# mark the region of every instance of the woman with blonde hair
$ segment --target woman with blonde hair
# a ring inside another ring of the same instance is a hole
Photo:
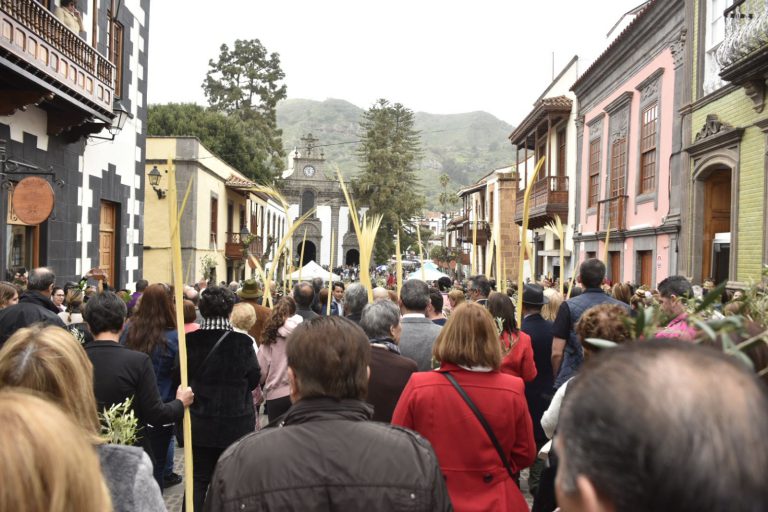
[[[112,500],[116,511],[158,511],[165,510],[160,490],[153,477],[151,461],[141,448],[106,444],[99,434],[101,430],[93,388],[93,367],[83,348],[71,334],[61,328],[53,326],[37,326],[17,330],[0,350],[0,389],[11,387],[28,389],[59,405],[67,416],[80,427],[80,431],[95,448],[101,463],[101,470],[112,495]],[[73,507],[68,510],[102,510]],[[7,423],[2,422],[2,430],[6,430]],[[75,448],[65,444],[70,450]],[[54,443],[52,438],[47,443]]]
[[[0,511],[29,512],[113,511],[108,489],[101,474],[98,455],[92,450],[89,438],[73,420],[53,404],[39,397],[21,390],[1,390],[0,397],[0,479],[3,483],[0,487]]]
[[[561,304],[564,300],[563,296],[560,292],[553,288],[544,288],[544,295],[549,301],[543,305],[541,311],[541,316],[546,320],[553,322],[556,317]]]
[[[450,306],[452,310],[459,305],[465,302],[465,296],[463,291],[458,289],[454,289],[449,291],[447,295]]]
[[[461,511],[505,510],[515,512],[529,510],[516,481],[520,470],[531,465],[536,455],[536,447],[522,379],[500,372],[502,353],[493,319],[484,306],[476,303],[464,303],[455,309],[433,345],[433,356],[442,364],[436,371],[413,373],[394,410],[392,423],[415,430],[430,441],[435,451],[455,509]]]

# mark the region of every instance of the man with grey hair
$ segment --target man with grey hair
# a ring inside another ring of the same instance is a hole
[[[419,371],[416,362],[401,355],[398,345],[402,329],[400,322],[400,311],[397,305],[388,300],[382,300],[366,305],[363,310],[360,325],[367,335],[372,346],[370,368],[370,376],[367,402],[374,406],[373,420],[390,423],[394,409],[401,394],[412,373]]]
[[[58,315],[59,310],[50,299],[56,277],[50,268],[42,267],[34,269],[29,273],[27,290],[22,296],[17,304],[0,310],[0,348],[11,335],[19,329],[38,323],[58,326],[64,328],[65,324]]]
[[[704,510],[738,512],[764,511],[768,498],[765,475],[768,471],[768,451],[765,447],[765,434],[768,430],[768,395],[754,374],[737,359],[712,349],[683,342],[652,340],[626,345],[605,351],[587,364],[580,375],[570,384],[560,415],[555,444],[560,459],[555,490],[562,511],[595,512],[618,510],[625,512],[656,511],[692,512]]]
[[[368,303],[368,295],[367,290],[362,284],[356,283],[346,288],[344,293],[345,315],[348,319],[358,324],[360,323],[363,309]]]
[[[441,330],[441,326],[435,324],[425,317],[425,313],[430,302],[429,287],[425,282],[417,279],[410,279],[403,284],[401,291],[399,304],[402,315],[402,331],[400,343],[401,354],[416,361],[419,371],[428,371],[432,369],[432,347],[434,342]]]

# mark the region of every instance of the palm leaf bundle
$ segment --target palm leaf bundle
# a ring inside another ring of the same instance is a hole
[[[369,303],[373,303],[373,288],[370,277],[371,258],[377,232],[382,221],[382,215],[375,215],[371,218],[367,218],[367,214],[363,214],[362,218],[359,217],[357,207],[346,186],[340,169],[337,165],[336,170],[340,186],[345,197],[358,241],[358,245],[360,254],[360,280],[362,285],[367,289],[368,293]]]

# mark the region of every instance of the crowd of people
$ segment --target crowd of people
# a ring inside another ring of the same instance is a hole
[[[165,510],[162,492],[183,479],[173,472],[174,448],[183,441],[181,423],[187,407],[191,418],[193,473],[194,510],[496,510],[533,511],[765,510],[768,498],[762,475],[768,468],[768,453],[762,436],[768,429],[768,392],[763,381],[741,360],[696,341],[699,333],[689,320],[690,303],[701,294],[682,276],[668,277],[653,291],[618,283],[606,288],[604,263],[592,258],[580,264],[577,286],[561,295],[553,282],[527,283],[522,290],[504,289],[480,274],[460,283],[445,277],[432,284],[416,279],[368,290],[356,282],[299,282],[289,291],[263,290],[256,280],[220,285],[203,282],[183,287],[183,304],[177,304],[169,284],[138,281],[135,291],[88,290],[88,279],[59,288],[51,268],[33,269],[18,283],[0,282],[0,421],[0,510]],[[112,425],[103,412],[126,401],[135,421],[128,445],[107,443]],[[651,336],[639,340],[631,319],[656,304],[665,319]],[[183,309],[189,387],[181,387],[176,307]],[[765,342],[746,354],[760,371],[768,350]],[[726,315],[734,299],[725,296],[718,307]]]

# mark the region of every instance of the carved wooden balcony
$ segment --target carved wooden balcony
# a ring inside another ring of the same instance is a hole
[[[627,195],[620,195],[604,200],[598,201],[597,218],[598,231],[604,232],[608,230],[615,231],[621,231],[626,229]]]
[[[566,224],[568,216],[568,178],[561,176],[549,176],[535,182],[531,191],[529,202],[529,229],[538,229],[553,221],[556,215],[560,216],[562,223]],[[516,200],[515,223],[522,225],[523,221],[524,201],[524,191],[518,191]]]
[[[227,235],[227,240],[225,244],[225,258],[233,260],[241,260],[245,259],[246,255],[245,249],[247,248],[247,253],[253,255],[257,258],[261,256],[263,250],[261,236],[252,237],[252,239],[246,247],[243,242],[247,242],[239,232],[236,233],[230,232]]]
[[[753,101],[753,107],[756,112],[762,112],[764,108],[766,85],[766,78],[768,78],[768,0],[734,0],[733,5],[724,11],[725,25],[725,37],[717,52],[716,56],[721,68],[720,75],[722,79],[743,87],[746,94]]]
[[[93,119],[109,124],[114,116],[113,111],[115,66],[59,21],[52,12],[34,0],[0,0],[0,111],[0,115],[10,115],[31,105],[46,101],[49,118],[48,132],[52,135],[57,135],[72,126],[82,124]]]
[[[457,240],[461,243],[473,243],[473,235],[475,220],[467,220],[462,223],[461,229],[457,234]],[[483,245],[487,244],[491,236],[489,223],[483,220],[477,220],[477,228],[476,241],[478,245]]]

